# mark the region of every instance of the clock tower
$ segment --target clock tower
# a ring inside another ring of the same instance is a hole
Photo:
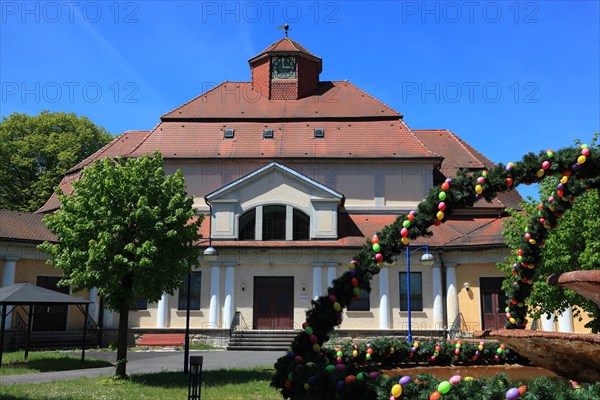
[[[301,45],[286,36],[268,47],[262,52],[249,60],[252,74],[252,86],[254,90],[271,100],[295,100],[317,94],[319,81],[319,75],[322,69],[322,60],[308,51]]]

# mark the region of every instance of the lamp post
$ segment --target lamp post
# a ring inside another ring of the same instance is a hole
[[[425,253],[421,256],[421,261],[423,265],[429,267],[433,265],[435,259],[433,255],[429,253],[427,244],[423,245],[418,245],[414,250],[410,251],[410,245],[406,245],[406,249],[405,250],[406,254],[407,294],[408,323],[408,341],[412,343],[411,311],[411,290],[410,267],[410,259],[412,254],[419,250],[425,248]]]
[[[188,374],[188,362],[190,347],[190,341],[189,337],[190,331],[190,314],[191,292],[191,270],[187,277],[187,283],[186,312],[186,323],[184,343],[184,373]],[[212,240],[209,232],[209,245],[203,252],[203,260],[210,262],[214,262],[218,257],[218,253],[216,249],[212,246]]]

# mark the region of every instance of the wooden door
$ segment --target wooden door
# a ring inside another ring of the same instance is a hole
[[[501,287],[504,278],[480,278],[481,298],[482,322],[482,329],[487,330],[500,329],[504,329],[506,319],[505,315],[506,301],[506,297]]]
[[[67,323],[67,315],[68,305],[51,305],[53,306],[34,305],[32,328],[33,331],[65,331]],[[69,287],[58,287],[57,285],[61,277],[39,276],[36,279],[36,286],[38,286],[57,291],[62,293],[69,294]]]
[[[254,277],[253,329],[260,329],[269,330],[276,329],[289,330],[293,328],[294,292],[294,281],[293,277]]]

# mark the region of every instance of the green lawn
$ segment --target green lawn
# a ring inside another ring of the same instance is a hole
[[[152,374],[131,375],[129,381],[116,381],[105,378],[85,378],[69,381],[39,384],[13,385],[0,385],[0,398],[5,400],[117,400],[150,399],[154,400],[167,399],[187,399],[188,381],[187,376],[181,372],[164,372]],[[226,370],[203,371],[202,400],[280,400],[281,396],[279,392],[269,386],[274,370],[270,367],[262,368]]]
[[[99,360],[86,357],[84,363],[81,363],[81,353],[52,351],[34,352],[30,352],[28,356],[28,360],[24,361],[24,351],[4,353],[2,359],[2,368],[0,368],[0,375],[7,375],[69,370],[91,368],[107,367],[112,365],[111,363],[103,360]]]

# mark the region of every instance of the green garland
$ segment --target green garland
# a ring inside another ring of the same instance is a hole
[[[519,250],[515,256],[513,272],[504,284],[507,295],[507,329],[522,329],[526,326],[527,300],[536,274],[535,265],[539,263],[541,251],[548,229],[558,225],[558,220],[571,205],[576,196],[589,189],[599,187],[600,157],[589,149],[586,144],[575,148],[565,148],[558,151],[546,150],[536,155],[529,153],[519,162],[498,165],[477,175],[461,169],[455,178],[448,179],[441,185],[432,188],[416,210],[402,215],[371,238],[349,264],[349,271],[333,281],[326,294],[312,301],[303,327],[304,331],[295,337],[288,355],[281,357],[275,365],[276,372],[271,385],[282,390],[283,398],[358,398],[348,393],[347,397],[335,387],[341,382],[330,376],[326,370],[327,366],[333,363],[332,354],[321,347],[335,327],[342,323],[342,309],[360,295],[361,288],[370,291],[370,280],[376,275],[386,262],[391,263],[394,256],[400,254],[410,241],[425,236],[432,236],[429,227],[443,223],[453,210],[470,207],[480,198],[490,201],[500,192],[508,191],[523,183],[528,184],[539,181],[550,175],[560,179],[560,185],[555,194],[541,204],[536,214],[531,216]],[[367,380],[360,386],[366,398],[372,398],[378,391],[378,379]],[[319,397],[307,396],[307,385],[312,392],[319,393]],[[348,375],[348,371],[342,368],[338,372]]]

